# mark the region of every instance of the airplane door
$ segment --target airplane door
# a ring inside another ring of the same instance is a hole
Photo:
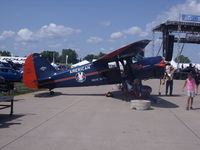
[[[103,75],[104,77],[108,78],[110,83],[120,83],[122,79],[121,76],[119,65],[118,66],[116,62],[109,62],[108,65],[109,71],[104,72]]]

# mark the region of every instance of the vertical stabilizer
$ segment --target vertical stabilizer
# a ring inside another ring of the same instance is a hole
[[[24,69],[23,77],[23,81],[26,86],[30,88],[39,88],[39,82],[43,82],[42,81],[51,79],[55,72],[57,72],[55,68],[53,68],[49,62],[42,56],[39,54],[35,53],[28,56],[25,62]]]
[[[37,76],[36,74],[34,62],[33,58],[34,54],[32,54],[28,56],[25,62],[24,67],[23,77],[23,81],[25,85],[26,86],[30,88],[38,88]]]

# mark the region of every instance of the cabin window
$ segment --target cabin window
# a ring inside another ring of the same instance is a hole
[[[116,62],[110,62],[109,61],[108,66],[111,70],[111,68],[116,68],[117,66]]]
[[[138,54],[136,55],[132,58],[132,62],[134,63],[143,59],[144,57],[142,55]]]

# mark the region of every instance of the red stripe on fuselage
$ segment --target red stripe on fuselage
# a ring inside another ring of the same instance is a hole
[[[73,79],[77,79],[76,78],[75,76],[71,76],[73,77],[64,78],[51,81],[48,81],[43,83],[39,83],[40,86],[43,85],[54,83],[65,81]],[[108,69],[97,72],[94,72],[85,74],[86,76],[90,76],[103,73],[104,72],[106,72],[112,70],[119,70],[119,68],[114,68],[112,69]]]

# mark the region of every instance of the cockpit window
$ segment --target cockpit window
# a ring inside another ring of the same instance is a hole
[[[138,54],[136,55],[132,58],[132,61],[133,63],[141,60],[144,58],[142,55]]]
[[[111,70],[111,68],[116,68],[117,66],[116,62],[110,62],[109,61],[108,66]]]

